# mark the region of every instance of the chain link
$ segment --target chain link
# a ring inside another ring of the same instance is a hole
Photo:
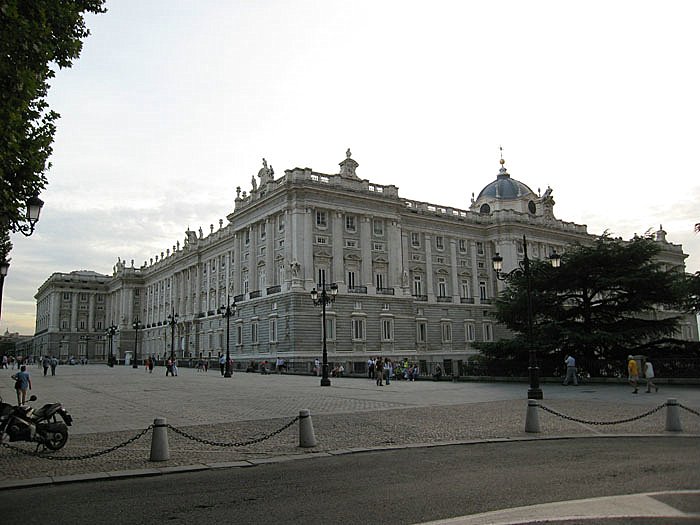
[[[614,421],[605,421],[607,422],[585,420],[566,415],[549,408],[543,405],[537,405],[543,410],[564,419],[584,424],[595,425],[612,425],[626,423],[642,419],[643,418],[655,413],[667,406],[667,403],[663,403],[657,407],[645,413],[630,418]]]
[[[681,408],[682,408],[689,412],[698,416],[700,416],[700,412],[697,411],[681,404],[677,405]]]
[[[121,443],[104,450],[82,455],[70,456],[52,456],[43,454],[43,452],[26,450],[6,443],[0,443],[4,447],[15,451],[25,455],[32,456],[54,461],[79,460],[85,460],[104,455],[126,446],[138,440],[151,430],[155,426],[152,424],[131,438]]]
[[[299,420],[302,416],[296,416],[296,417],[279,429],[261,437],[242,442],[230,442],[228,443],[211,441],[191,435],[182,430],[175,427],[169,424],[164,425],[168,428],[172,430],[176,433],[190,440],[204,444],[221,447],[240,447],[258,443],[268,439],[282,432],[291,426]]]

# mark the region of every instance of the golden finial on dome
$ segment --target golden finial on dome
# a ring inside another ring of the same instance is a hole
[[[502,146],[499,146],[499,148],[501,156],[500,161],[499,161],[501,165],[504,165],[505,163],[505,161],[503,157],[503,150]]]

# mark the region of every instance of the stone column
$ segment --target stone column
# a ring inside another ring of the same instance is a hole
[[[451,294],[454,302],[458,303],[460,302],[459,295],[460,295],[459,290],[458,265],[457,260],[457,243],[456,239],[452,238],[449,240],[450,250],[450,260],[452,283],[452,287]]]
[[[359,218],[360,224],[360,243],[362,263],[361,270],[361,285],[370,287],[373,286],[372,267],[372,244],[370,218],[365,216]]]
[[[77,331],[78,311],[78,300],[79,292],[72,292],[71,303],[71,319],[70,323],[71,331],[73,332]]]
[[[384,286],[398,288],[401,286],[401,277],[403,269],[402,252],[402,236],[396,220],[387,220],[385,233],[387,242],[388,258],[388,276],[387,274],[388,283]]]
[[[435,292],[433,284],[433,272],[432,249],[432,237],[426,233],[424,237],[425,246],[426,268],[426,294],[429,300],[435,300]]]
[[[342,218],[342,213],[337,211],[333,213],[332,232],[332,275],[328,276],[330,282],[334,282],[341,286],[345,284],[344,276],[344,240]]]

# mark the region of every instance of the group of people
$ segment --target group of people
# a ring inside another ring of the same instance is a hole
[[[367,362],[368,378],[375,381],[377,386],[389,385],[392,379],[403,379],[413,381],[419,377],[420,373],[418,364],[414,363],[410,364],[406,357],[403,361],[394,362],[389,358],[375,357],[377,358],[369,358]]]
[[[628,381],[633,388],[633,394],[637,394],[638,390],[640,375],[640,367],[637,359],[630,354],[627,358]],[[643,358],[641,362],[642,374],[646,381],[646,393],[651,393],[652,388],[658,393],[658,387],[654,382],[655,374],[653,364],[648,359]],[[578,385],[577,368],[575,359],[572,355],[568,354],[565,358],[564,362],[566,366],[566,375],[562,385],[567,385],[571,382],[574,385]]]
[[[51,375],[55,377],[56,368],[59,363],[57,358],[54,356],[44,356],[41,361],[41,363],[43,370],[43,376],[47,376],[48,370],[50,367],[51,371]]]

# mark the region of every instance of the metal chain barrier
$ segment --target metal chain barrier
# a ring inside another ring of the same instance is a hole
[[[0,445],[25,455],[43,458],[44,459],[56,461],[77,460],[85,460],[104,455],[126,446],[138,440],[151,430],[155,426],[152,424],[131,438],[121,443],[106,449],[88,454],[72,456],[52,456],[43,454],[43,452],[33,451],[26,450],[6,443],[0,443]]]
[[[584,424],[595,425],[612,425],[626,423],[642,419],[643,418],[655,413],[667,406],[669,403],[664,403],[645,413],[633,417],[615,421],[609,421],[605,422],[585,420],[566,415],[549,408],[543,405],[537,405],[543,410],[564,419]]]
[[[691,413],[695,415],[700,416],[700,412],[683,405],[684,404],[679,404],[678,406]]]
[[[193,436],[169,424],[164,425],[168,428],[172,430],[176,433],[190,440],[204,444],[220,447],[241,447],[262,442],[282,432],[290,427],[295,423],[300,420],[300,416],[296,416],[296,417],[279,429],[259,438],[252,439],[244,442],[231,442],[227,443],[223,442],[216,442]]]

